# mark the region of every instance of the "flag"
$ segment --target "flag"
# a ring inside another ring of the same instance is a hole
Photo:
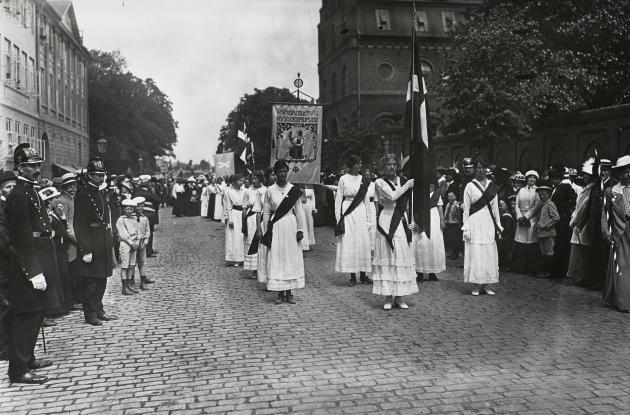
[[[415,182],[410,205],[414,221],[430,239],[430,186],[436,174],[432,157],[432,142],[428,132],[427,104],[426,100],[427,92],[420,63],[415,26],[412,22],[412,60],[405,105],[405,118],[402,148],[402,163],[403,171],[409,179],[413,178]]]
[[[246,168],[250,173],[254,171],[255,167],[254,156],[254,145],[247,133],[245,124],[243,130],[239,130],[237,134],[239,140],[240,138],[237,153],[237,155],[240,151],[240,160],[244,163]]]

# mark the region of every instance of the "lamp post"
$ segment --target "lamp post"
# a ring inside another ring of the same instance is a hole
[[[139,174],[142,174],[144,161],[142,157],[141,156],[138,158]]]
[[[101,154],[101,155],[106,153],[107,151],[108,140],[103,137],[102,137],[96,141],[98,153]]]

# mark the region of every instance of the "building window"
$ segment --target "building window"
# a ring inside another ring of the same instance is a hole
[[[455,12],[451,11],[442,11],[442,16],[443,28],[444,32],[449,32],[455,29],[456,25],[456,23]]]
[[[5,39],[5,66],[4,64],[5,72],[4,79],[10,81],[11,79],[12,67],[11,46],[11,42],[7,39]]]
[[[391,23],[389,10],[385,9],[375,9],[376,22],[377,30],[387,31],[391,31]]]
[[[429,25],[426,12],[424,11],[417,11],[415,15],[414,26],[415,24],[415,30],[418,32],[428,32],[429,30]]]
[[[5,129],[7,132],[11,132],[12,130],[12,119],[10,118],[6,118],[5,121]]]
[[[391,63],[387,62],[381,62],[377,64],[376,72],[378,76],[382,81],[387,82],[391,81],[395,75],[395,69]]]
[[[21,82],[22,82],[21,75],[20,55],[20,51],[18,47],[14,45],[13,62],[14,68],[13,66],[13,71],[15,78],[15,84],[16,88],[20,88]]]

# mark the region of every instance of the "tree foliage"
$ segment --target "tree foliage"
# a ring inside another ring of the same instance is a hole
[[[445,132],[464,132],[468,137],[487,140],[506,138],[516,139],[528,136],[536,122],[548,120],[560,115],[591,108],[630,103],[630,8],[628,1],[612,0],[488,0],[482,8],[472,13],[467,22],[459,26],[454,35],[454,47],[447,60],[444,81],[439,90],[449,117]]]
[[[172,155],[173,146],[177,141],[176,129],[177,123],[172,116],[172,103],[166,94],[161,91],[152,78],[142,80],[128,71],[126,61],[118,51],[110,52],[91,50],[92,60],[89,67],[89,108],[90,130],[90,154],[97,154],[96,141],[101,138],[108,139],[107,152],[104,157],[109,170],[120,173],[130,168],[137,172],[139,158],[144,159],[144,166],[151,168],[154,162],[154,156]]]
[[[221,127],[219,135],[219,143],[217,147],[217,153],[235,151],[239,146],[238,131],[243,129],[245,123],[247,127],[247,134],[254,144],[254,156],[256,168],[260,169],[269,166],[271,153],[272,104],[272,102],[280,102],[290,103],[301,102],[286,88],[267,87],[263,90],[255,89],[253,94],[246,94],[241,98],[239,103],[227,116],[226,123]],[[235,159],[239,158],[240,154],[235,154]]]

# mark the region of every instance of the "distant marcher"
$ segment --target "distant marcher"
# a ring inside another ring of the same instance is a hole
[[[514,259],[514,271],[532,276],[539,272],[540,264],[540,250],[538,241],[534,229],[539,217],[540,203],[540,199],[536,191],[536,183],[539,177],[536,171],[530,170],[525,175],[527,185],[521,188],[517,194],[516,203],[516,213],[517,227],[515,236]]]
[[[231,265],[238,266],[244,262],[244,238],[242,226],[242,217],[245,193],[241,188],[242,182],[241,178],[237,176],[232,176],[231,181],[231,187],[226,189],[224,197],[224,216],[225,226],[225,260],[227,265]]]
[[[462,211],[455,192],[451,190],[447,192],[448,203],[445,208],[444,215],[445,226],[446,226],[444,233],[445,245],[446,250],[450,253],[449,258],[455,260],[459,258],[459,254],[462,250],[462,236],[461,225]]]

